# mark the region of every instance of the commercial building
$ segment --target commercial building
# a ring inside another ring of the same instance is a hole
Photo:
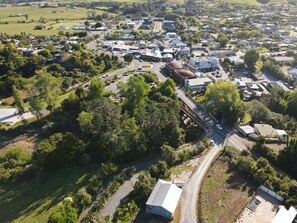
[[[185,87],[193,91],[199,92],[204,91],[209,84],[213,82],[212,81],[210,78],[206,77],[196,77],[198,78],[189,79],[185,80]]]
[[[219,59],[215,57],[192,57],[191,59],[190,57],[190,62],[191,66],[192,66],[198,69],[199,70],[213,70],[217,68],[218,68],[219,64]]]
[[[166,70],[169,76],[170,76],[176,81],[180,83],[184,83],[186,79],[191,79],[196,78],[196,76],[193,72],[189,70],[184,68],[181,64],[176,61],[172,61],[172,62],[166,64],[165,67]]]
[[[169,219],[173,219],[174,213],[181,195],[182,191],[182,190],[173,183],[164,181],[164,180],[159,179],[146,203],[146,213],[158,215]]]

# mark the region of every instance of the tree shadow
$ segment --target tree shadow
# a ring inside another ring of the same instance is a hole
[[[76,193],[81,187],[85,185],[92,175],[94,171],[94,167],[77,167],[79,168],[74,168],[62,170],[55,173],[50,176],[45,180],[37,180],[31,179],[19,185],[12,184],[0,186],[0,216],[1,222],[11,222],[20,217],[24,218],[30,215],[37,216],[47,211],[66,197]]]
[[[229,165],[227,172],[230,175],[227,180],[228,188],[231,189],[244,191],[248,191],[247,192],[249,196],[253,195],[254,192],[257,187],[250,179],[249,181],[249,177],[244,174],[237,172],[239,171]]]

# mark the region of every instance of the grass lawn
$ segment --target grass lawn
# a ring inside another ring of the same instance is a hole
[[[8,22],[8,24],[0,24],[0,28],[1,32],[10,34],[14,34],[18,33],[23,32],[29,33],[37,35],[49,35],[56,34],[60,31],[56,29],[61,26],[71,26],[85,21],[87,17],[87,13],[88,9],[83,8],[71,9],[65,7],[49,8],[42,8],[27,6],[19,6],[15,7],[9,6],[4,7],[0,7],[0,23]],[[45,23],[41,24],[45,26],[45,30],[36,30],[34,29],[36,25],[40,25],[39,20],[41,16],[45,19]],[[95,10],[98,15],[103,13],[105,11],[99,10]],[[19,14],[28,15],[28,20],[27,22],[25,16],[15,16]],[[27,23],[17,23],[22,21]],[[69,32],[73,32],[73,30],[69,30]]]
[[[81,166],[79,167],[73,168],[57,171],[59,172],[54,173],[45,180],[33,180],[23,183],[16,183],[12,185],[0,186],[0,215],[1,223],[15,222],[30,223],[34,223],[47,222],[48,217],[51,215],[59,203],[61,201],[67,196],[71,195],[76,192],[87,183],[91,176],[95,174],[96,170],[96,166]]]
[[[251,198],[253,193],[256,189],[255,185],[248,181],[234,169],[231,168],[229,161],[225,160],[221,155],[214,163],[209,170],[206,175],[203,181],[200,193],[199,204],[198,203],[199,211],[198,217],[200,215],[199,223],[219,223],[234,222],[238,217],[243,209],[244,209]]]

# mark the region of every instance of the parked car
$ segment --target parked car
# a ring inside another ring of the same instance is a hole
[[[222,130],[223,129],[221,125],[220,124],[216,124],[216,127],[220,130]]]

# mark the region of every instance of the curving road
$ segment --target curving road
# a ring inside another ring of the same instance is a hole
[[[197,204],[198,194],[201,184],[202,181],[208,169],[211,165],[216,156],[220,153],[220,149],[219,145],[215,144],[209,152],[207,153],[202,162],[197,170],[191,178],[183,187],[183,191],[181,197],[182,206],[181,209],[181,216],[180,223],[192,223],[197,222],[197,217],[196,213],[197,209]]]

